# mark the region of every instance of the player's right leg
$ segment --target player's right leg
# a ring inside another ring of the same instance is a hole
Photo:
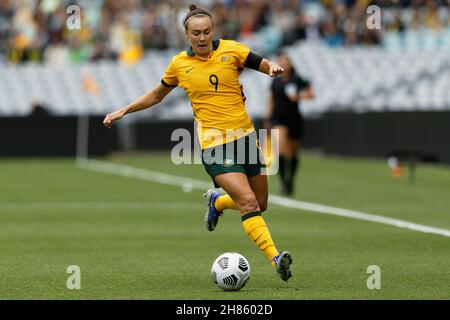
[[[204,195],[205,200],[207,209],[205,214],[205,218],[204,219],[206,227],[209,231],[213,231],[217,225],[220,217],[223,213],[223,210],[219,210],[216,205],[217,201],[220,197],[220,194],[214,190],[213,189],[209,189]]]
[[[240,211],[242,216],[247,212],[260,211],[257,199],[249,184],[247,176],[243,173],[239,172],[226,172],[218,175],[214,177],[214,181],[230,196]]]
[[[219,217],[223,215],[223,211],[229,209],[235,210],[239,210],[237,206],[232,199],[228,194],[222,195],[213,189],[209,189],[204,193],[204,197],[206,202],[206,206],[207,210],[205,214],[205,225],[209,231],[213,231],[218,223]]]
[[[238,164],[235,152],[229,152],[230,144],[233,150],[235,149],[235,142],[233,141],[226,144],[202,150],[202,162],[207,172],[212,179],[215,187],[221,187],[215,182],[215,177],[218,175],[230,173],[236,173],[240,172],[245,173],[245,170],[242,165]],[[205,215],[205,224],[208,230],[212,231],[216,228],[218,221],[224,210],[229,209],[239,210],[238,207],[229,195],[221,195],[216,191],[210,188],[204,195],[206,202],[207,209]]]

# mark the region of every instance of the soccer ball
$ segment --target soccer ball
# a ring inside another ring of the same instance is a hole
[[[211,271],[212,278],[215,284],[220,288],[225,291],[237,291],[244,287],[249,280],[251,270],[250,269],[250,265],[245,257],[238,253],[231,252],[227,252],[219,256],[214,262],[212,266]]]

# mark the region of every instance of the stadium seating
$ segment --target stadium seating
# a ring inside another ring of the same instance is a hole
[[[334,110],[351,110],[357,112],[380,111],[392,111],[450,110],[450,57],[450,28],[434,39],[435,47],[430,51],[426,44],[421,47],[411,47],[410,43],[415,43],[411,32],[404,35],[405,47],[399,45],[398,35],[387,36],[385,46],[363,47],[348,47],[331,48],[319,42],[300,42],[286,49],[299,73],[311,81],[316,92],[316,99],[301,104],[301,108],[306,116]],[[138,65],[127,66],[111,61],[90,62],[80,65],[59,66],[40,64],[0,65],[1,72],[4,76],[0,84],[0,115],[26,115],[31,109],[32,101],[39,100],[48,106],[50,112],[55,115],[87,114],[98,115],[104,114],[129,103],[159,82],[171,57],[175,51],[150,51]],[[263,117],[271,79],[248,69],[242,75],[241,79],[247,99],[247,108],[252,117]],[[188,101],[182,89],[177,89],[163,101],[163,106],[149,112],[142,113],[142,117],[175,118],[189,118],[193,115]],[[417,39],[433,33],[416,33]],[[423,40],[422,44],[431,43],[431,40]]]
[[[245,43],[257,53],[270,58],[279,48],[287,51],[301,75],[310,80],[316,93],[315,100],[301,102],[300,108],[308,118],[328,111],[347,110],[357,112],[380,111],[450,110],[450,14],[447,1],[420,1],[414,4],[404,0],[397,4],[380,2],[382,30],[369,30],[366,25],[367,14],[356,1],[282,1],[275,0],[262,7],[258,1],[241,2],[227,1],[202,1],[217,17],[217,35],[233,38]],[[74,115],[81,114],[102,115],[130,102],[158,83],[172,56],[186,45],[183,29],[172,28],[175,22],[179,26],[187,8],[180,1],[172,10],[165,1],[80,1],[84,11],[83,32],[67,32],[62,19],[70,0],[37,2],[29,1],[0,1],[0,116],[21,116],[30,113],[34,101],[41,101],[53,115]],[[247,109],[253,118],[263,117],[269,95],[270,78],[247,69],[241,77],[247,99]],[[138,118],[172,119],[177,118],[193,118],[190,105],[182,89],[176,89],[163,102],[160,107],[128,117],[126,122]],[[129,60],[122,58],[128,47],[124,44],[133,34],[145,56],[136,64],[122,64],[138,61],[141,57]],[[100,16],[111,24],[102,27]]]

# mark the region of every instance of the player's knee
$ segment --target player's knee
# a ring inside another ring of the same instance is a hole
[[[266,211],[268,206],[267,199],[262,200],[258,201],[260,209],[260,212],[262,212]]]
[[[259,209],[259,204],[254,194],[252,193],[248,193],[244,195],[243,195],[239,198],[238,205],[241,210],[241,211],[246,212],[258,211]]]

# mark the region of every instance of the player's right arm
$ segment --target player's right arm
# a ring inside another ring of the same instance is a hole
[[[159,84],[157,86],[140,97],[128,105],[122,108],[111,113],[107,114],[103,121],[103,125],[108,128],[110,128],[115,120],[119,120],[126,114],[149,108],[161,102],[167,94],[168,94],[172,91],[173,87],[169,87]]]

